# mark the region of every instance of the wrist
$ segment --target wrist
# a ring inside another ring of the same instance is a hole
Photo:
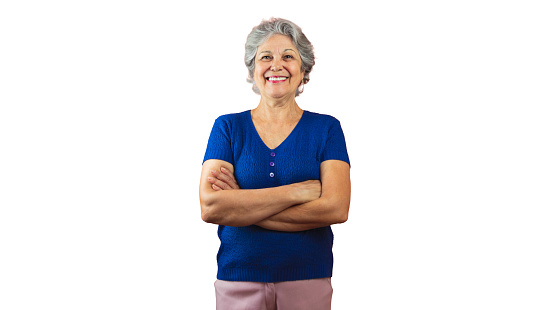
[[[296,205],[305,203],[311,201],[316,198],[315,194],[312,190],[311,186],[307,181],[305,182],[295,183],[287,185],[289,193],[290,201],[291,205]]]

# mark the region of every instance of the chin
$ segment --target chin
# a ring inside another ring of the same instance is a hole
[[[295,92],[289,92],[276,90],[274,91],[270,91],[266,92],[267,96],[274,98],[281,98],[291,96],[295,97]]]
[[[282,98],[292,96],[293,96],[294,98],[295,94],[287,93],[268,93],[268,96],[274,98],[279,99],[277,98]]]

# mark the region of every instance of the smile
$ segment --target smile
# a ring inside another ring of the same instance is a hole
[[[273,77],[269,77],[265,78],[270,82],[273,83],[277,83],[282,82],[288,79],[288,77],[280,76],[271,76]]]

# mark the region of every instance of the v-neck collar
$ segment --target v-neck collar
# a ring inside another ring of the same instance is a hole
[[[299,128],[307,113],[307,111],[303,110],[302,116],[295,126],[289,134],[278,146],[273,149],[269,148],[265,142],[264,142],[256,128],[253,122],[251,115],[251,110],[249,110],[245,112],[248,119],[248,121],[251,126],[250,126],[253,131],[253,134],[257,136],[257,138],[264,147],[270,151],[272,151],[276,150],[286,143],[295,133],[298,129]]]

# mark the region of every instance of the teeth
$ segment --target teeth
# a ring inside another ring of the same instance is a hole
[[[268,80],[273,81],[282,81],[287,79],[287,77],[269,77]]]

